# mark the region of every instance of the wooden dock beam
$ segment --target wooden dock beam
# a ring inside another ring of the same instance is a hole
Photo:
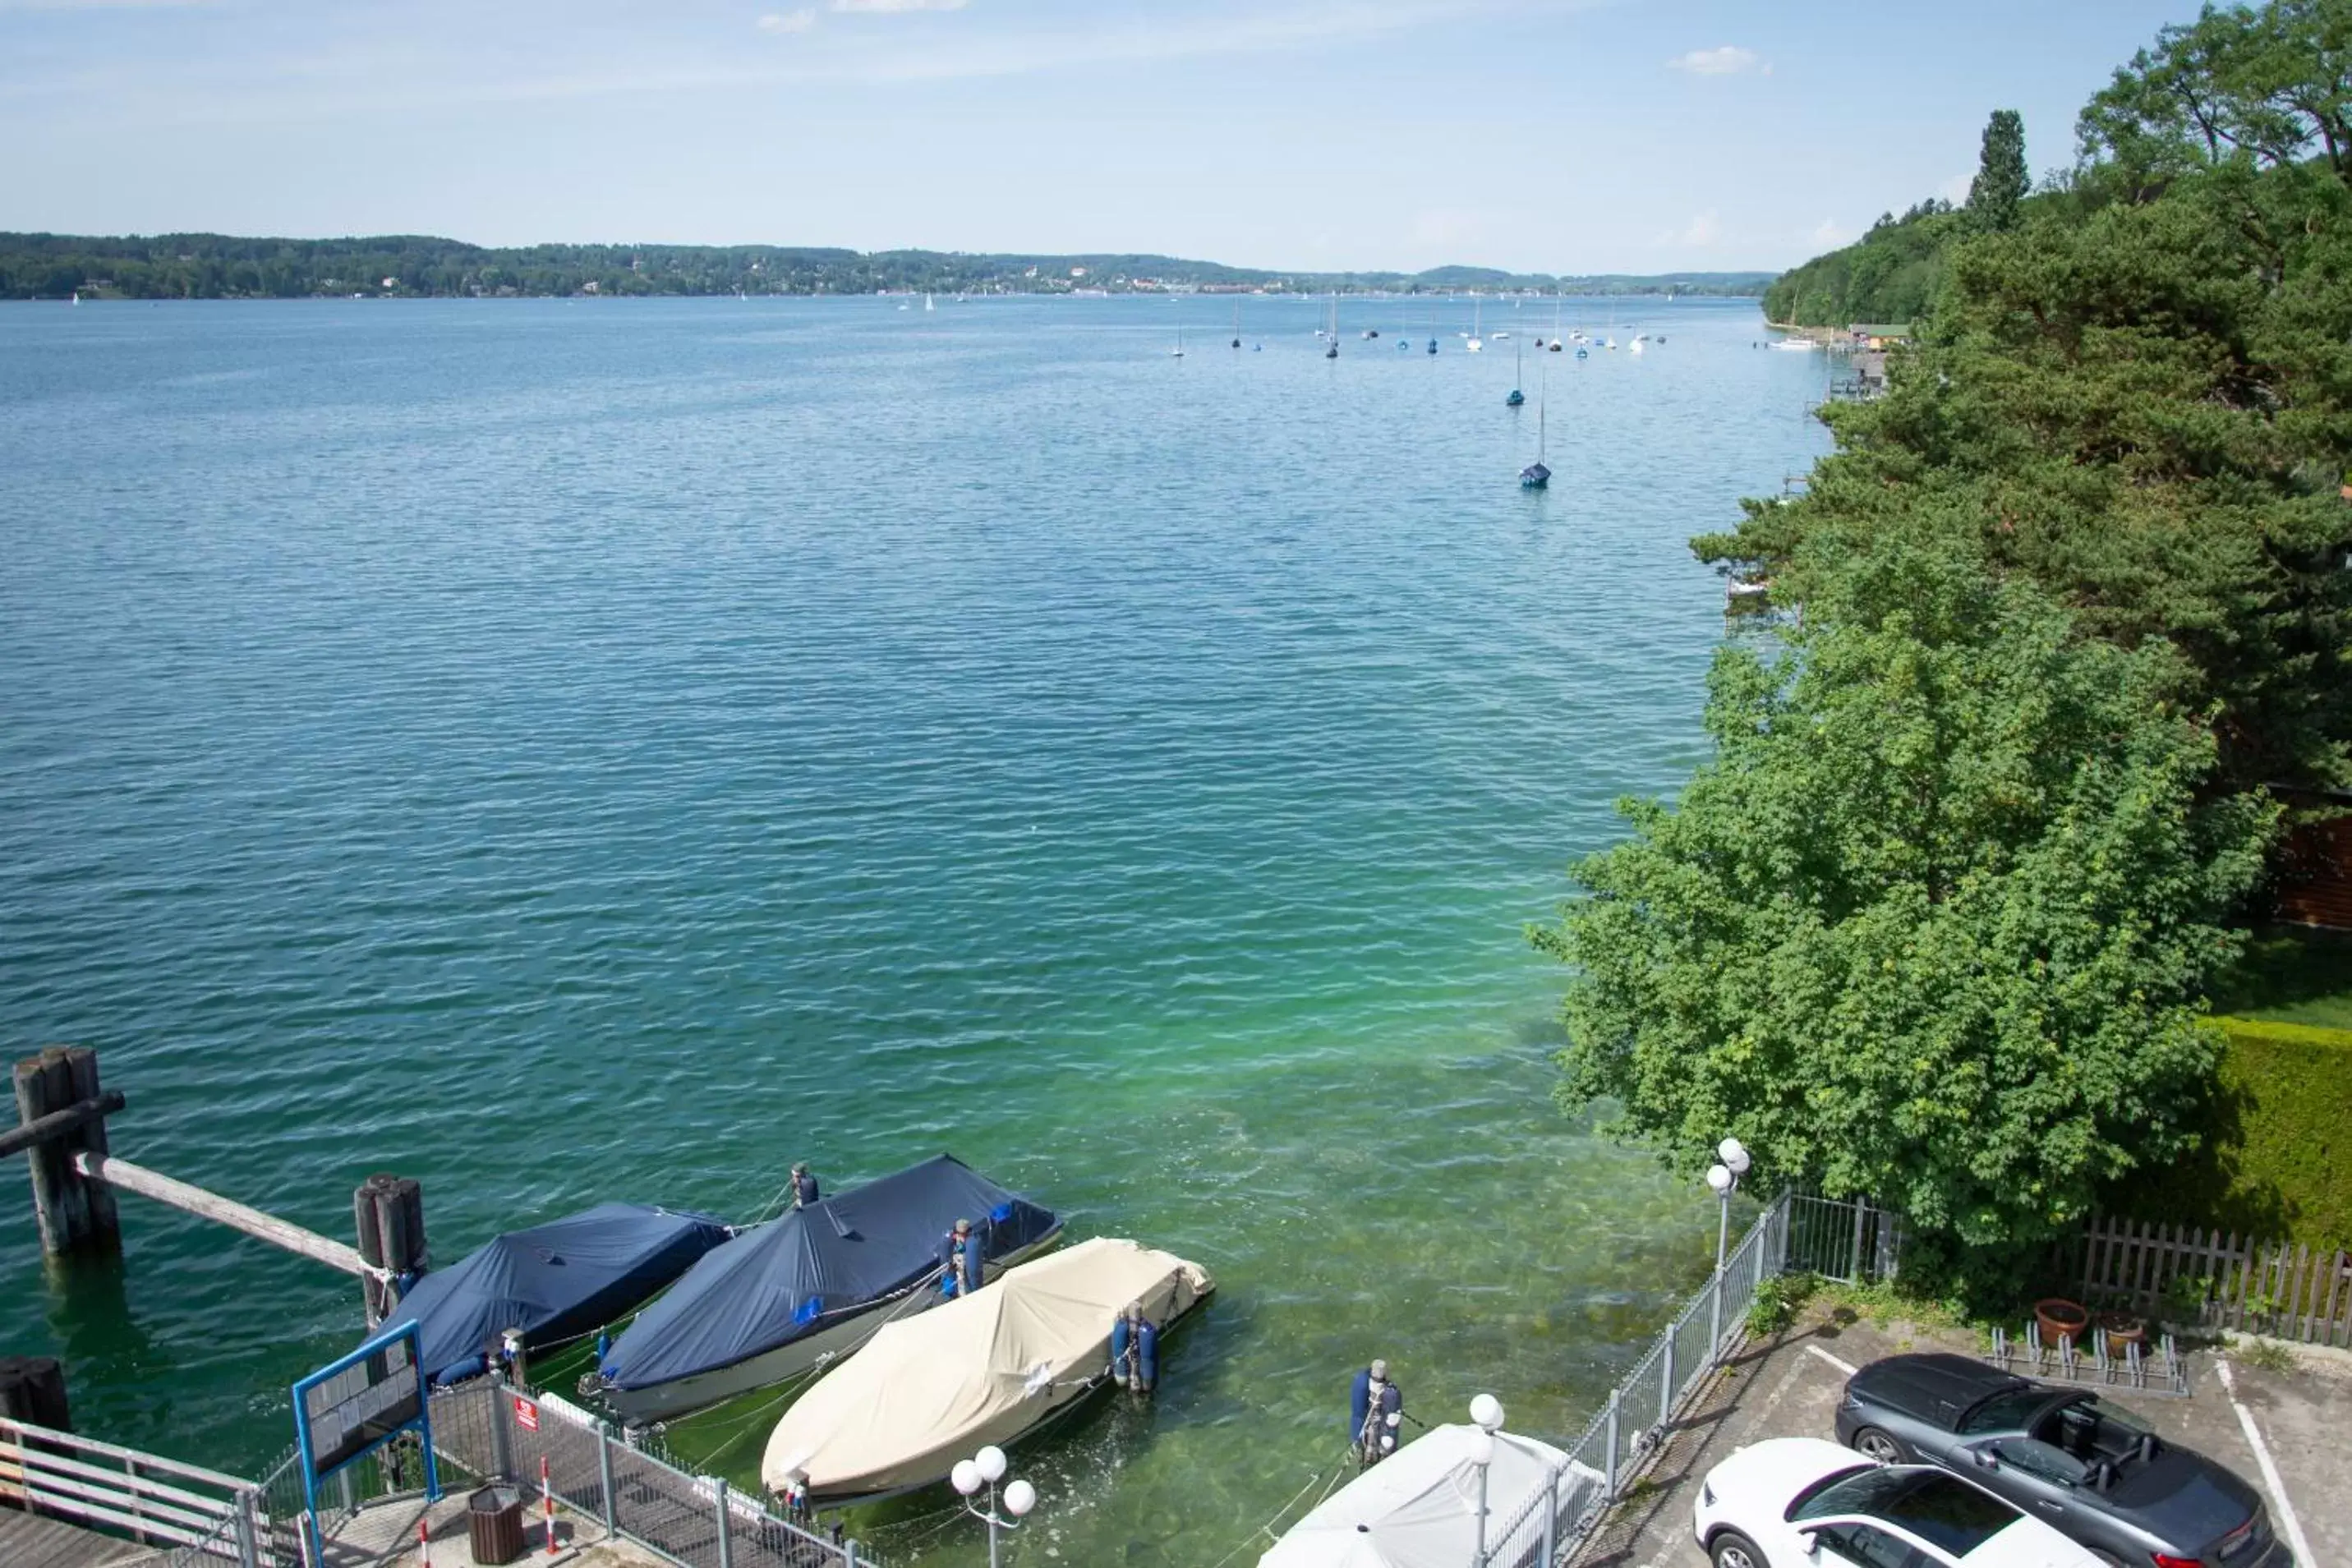
[[[119,1221],[112,1196],[102,1185],[90,1183],[73,1163],[78,1156],[91,1154],[103,1160],[108,1149],[104,1111],[121,1105],[121,1095],[107,1095],[100,1087],[96,1052],[86,1047],[51,1047],[14,1064],[14,1086],[20,1119],[17,1140],[28,1156],[36,1210],[45,1252],[54,1256],[76,1252],[110,1250],[119,1246]]]
[[[234,1228],[361,1279],[366,1323],[373,1331],[412,1281],[429,1268],[421,1191],[416,1180],[390,1175],[371,1176],[353,1196],[356,1249],[249,1207],[109,1155],[105,1117],[124,1107],[124,1095],[100,1087],[96,1051],[81,1047],[52,1047],[16,1064],[13,1079],[21,1122],[0,1134],[0,1157],[20,1152],[27,1155],[44,1249],[52,1255],[120,1246],[114,1189],[123,1188]]]
[[[128,1190],[225,1225],[362,1279],[382,1272],[366,1263],[356,1249],[240,1203],[115,1157],[80,1154],[72,1156],[76,1172],[95,1184]]]

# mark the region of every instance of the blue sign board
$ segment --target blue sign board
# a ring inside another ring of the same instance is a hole
[[[313,1563],[324,1561],[317,1531],[317,1492],[320,1482],[406,1432],[420,1433],[427,1500],[437,1500],[441,1495],[433,1445],[425,1381],[419,1365],[418,1328],[411,1320],[293,1385],[292,1396]]]

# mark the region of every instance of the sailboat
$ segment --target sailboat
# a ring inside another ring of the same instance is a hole
[[[1231,341],[1231,347],[1235,350],[1242,348],[1242,340],[1239,329],[1240,307],[1236,302],[1234,314],[1234,335]]]
[[[1563,345],[1559,331],[1559,296],[1556,291],[1554,317],[1551,337],[1547,346],[1550,352],[1559,352],[1563,350]]]
[[[1171,357],[1178,358],[1184,357],[1185,350],[1182,344],[1181,321],[1175,326],[1175,342],[1171,351]]]
[[[1328,360],[1336,360],[1339,356],[1337,321],[1337,300],[1335,292],[1330,300],[1330,321],[1327,347],[1324,357]]]
[[[1514,408],[1521,406],[1525,401],[1523,393],[1518,385],[1523,369],[1523,355],[1518,344],[1515,340],[1515,364],[1514,385],[1505,400],[1507,406]]]
[[[927,313],[935,309],[935,302],[932,294],[926,293],[924,308]]]
[[[1539,383],[1538,415],[1538,455],[1536,462],[1522,469],[1518,476],[1522,489],[1545,489],[1552,474],[1544,462],[1546,439],[1547,386]]]
[[[1466,351],[1478,352],[1484,348],[1479,327],[1480,314],[1480,303],[1474,300],[1474,326],[1465,345]]]

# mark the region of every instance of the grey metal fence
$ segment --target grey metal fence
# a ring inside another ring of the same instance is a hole
[[[759,1500],[734,1490],[720,1478],[698,1477],[627,1445],[604,1421],[551,1395],[525,1395],[520,1405],[503,1379],[486,1378],[432,1393],[430,1404],[435,1453],[445,1494],[495,1481],[515,1485],[538,1507],[541,1483],[565,1507],[686,1568],[882,1568],[853,1541],[829,1538],[770,1513]],[[237,1507],[216,1528],[169,1554],[169,1568],[309,1568],[304,1494],[297,1456],[289,1452],[262,1482],[244,1490]],[[371,1504],[423,1498],[423,1458],[413,1443],[390,1445],[325,1483],[319,1522],[336,1568],[361,1568],[372,1559],[391,1562],[415,1551],[404,1532],[373,1552],[338,1534]]]
[[[1494,1559],[1496,1568],[1532,1568],[1565,1561],[1591,1537],[1640,1462],[1664,1443],[1726,1355],[1744,1339],[1748,1311],[1766,1281],[1785,1273],[1811,1273],[1849,1284],[1894,1276],[1899,1262],[1902,1227],[1896,1215],[1863,1200],[1835,1200],[1786,1191],[1772,1200],[1725,1256],[1724,1264],[1655,1338],[1568,1451],[1569,1464],[1553,1487],[1574,1487],[1589,1474],[1580,1507],[1555,1531],[1540,1531],[1543,1539],[1510,1539]],[[1541,1513],[1546,1500],[1538,1499],[1528,1511]]]
[[[509,1477],[531,1493],[542,1479],[558,1501],[685,1568],[880,1568],[853,1540],[833,1539],[769,1512],[760,1499],[734,1490],[721,1478],[695,1476],[629,1446],[606,1422],[553,1395],[518,1395],[493,1377],[436,1392],[433,1401],[436,1448],[446,1467],[456,1465],[475,1478]]]

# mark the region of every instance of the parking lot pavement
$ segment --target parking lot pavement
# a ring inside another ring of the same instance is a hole
[[[1749,1345],[1679,1422],[1601,1528],[1574,1559],[1578,1568],[1702,1568],[1706,1559],[1690,1534],[1696,1484],[1712,1467],[1738,1448],[1776,1436],[1834,1438],[1833,1411],[1850,1370],[1886,1355],[1939,1350],[1977,1354],[1973,1335],[1857,1321],[1848,1312],[1817,1307],[1775,1341]],[[2214,1352],[2191,1354],[2191,1395],[2168,1398],[2126,1388],[2110,1395],[2145,1417],[2159,1434],[2230,1466],[2263,1492],[2284,1536],[2291,1517],[2303,1538],[2295,1554],[2304,1568],[2352,1568],[2352,1358],[2304,1353],[2292,1372],[2265,1371],[2246,1365]],[[2267,1471],[2248,1430],[2249,1423],[2271,1461]]]

